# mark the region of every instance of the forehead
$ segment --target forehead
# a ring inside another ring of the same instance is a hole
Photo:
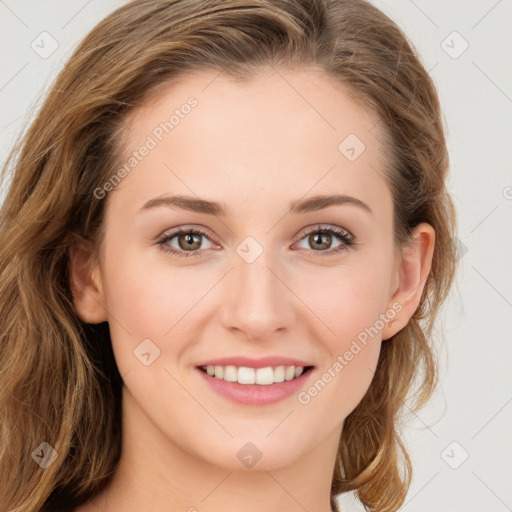
[[[382,127],[374,113],[352,97],[349,89],[317,69],[286,69],[264,68],[249,80],[238,81],[214,71],[189,74],[163,87],[142,107],[132,111],[126,120],[127,130],[123,137],[123,164],[136,151],[144,146],[151,147],[135,164],[132,172],[116,187],[116,191],[125,189],[126,204],[134,202],[140,207],[141,202],[162,193],[178,193],[215,199],[230,205],[234,197],[260,208],[257,200],[289,202],[305,195],[337,192],[366,197],[367,202],[374,201],[387,188],[382,175],[385,156]]]

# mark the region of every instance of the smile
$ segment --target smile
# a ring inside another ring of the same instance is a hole
[[[262,368],[242,367],[237,367],[233,365],[221,366],[208,365],[206,366],[200,366],[199,369],[215,379],[223,380],[227,382],[236,382],[243,385],[258,385],[265,386],[293,380],[299,377],[306,371],[310,370],[312,366],[303,367],[297,366],[284,366],[282,365],[274,367],[270,366]]]
[[[201,379],[214,394],[237,404],[248,406],[260,406],[269,405],[297,395],[314,373],[314,366],[281,366],[256,368],[246,366],[222,365],[199,365],[196,370]]]

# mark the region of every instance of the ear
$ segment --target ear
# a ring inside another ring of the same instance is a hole
[[[83,242],[77,242],[70,246],[68,251],[69,261],[69,284],[73,297],[73,303],[79,316],[85,323],[96,324],[107,320],[104,296],[100,272],[98,267],[93,263],[93,251],[90,244]]]
[[[402,259],[396,262],[394,274],[394,281],[392,289],[392,296],[388,305],[388,310],[394,309],[397,313],[394,318],[386,322],[382,332],[384,340],[388,339],[405,327],[418,308],[426,281],[431,269],[435,240],[435,231],[429,223],[421,223],[413,229],[413,242],[402,249]]]

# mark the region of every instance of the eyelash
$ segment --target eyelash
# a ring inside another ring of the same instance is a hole
[[[337,248],[325,251],[321,251],[307,250],[310,255],[331,255],[357,245],[356,238],[343,229],[333,226],[323,227],[318,226],[310,228],[299,240],[302,240],[313,233],[330,234],[335,236],[340,239],[343,244],[339,245]],[[190,251],[176,250],[166,245],[170,240],[183,234],[196,234],[201,235],[211,241],[208,233],[198,228],[179,228],[169,234],[164,234],[159,238],[157,243],[164,252],[173,254],[178,257],[198,257],[202,256],[200,250]]]

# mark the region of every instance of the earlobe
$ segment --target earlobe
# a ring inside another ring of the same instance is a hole
[[[69,262],[69,284],[73,299],[73,303],[78,315],[84,323],[96,324],[107,320],[100,270],[93,261],[92,254],[92,247],[88,244],[80,242],[72,245],[68,250]]]
[[[387,308],[397,311],[394,319],[386,324],[383,330],[383,340],[388,339],[405,327],[418,308],[425,285],[431,269],[435,243],[435,231],[429,223],[420,223],[413,229],[413,243],[403,248],[401,260],[398,264],[394,283],[398,282]]]

